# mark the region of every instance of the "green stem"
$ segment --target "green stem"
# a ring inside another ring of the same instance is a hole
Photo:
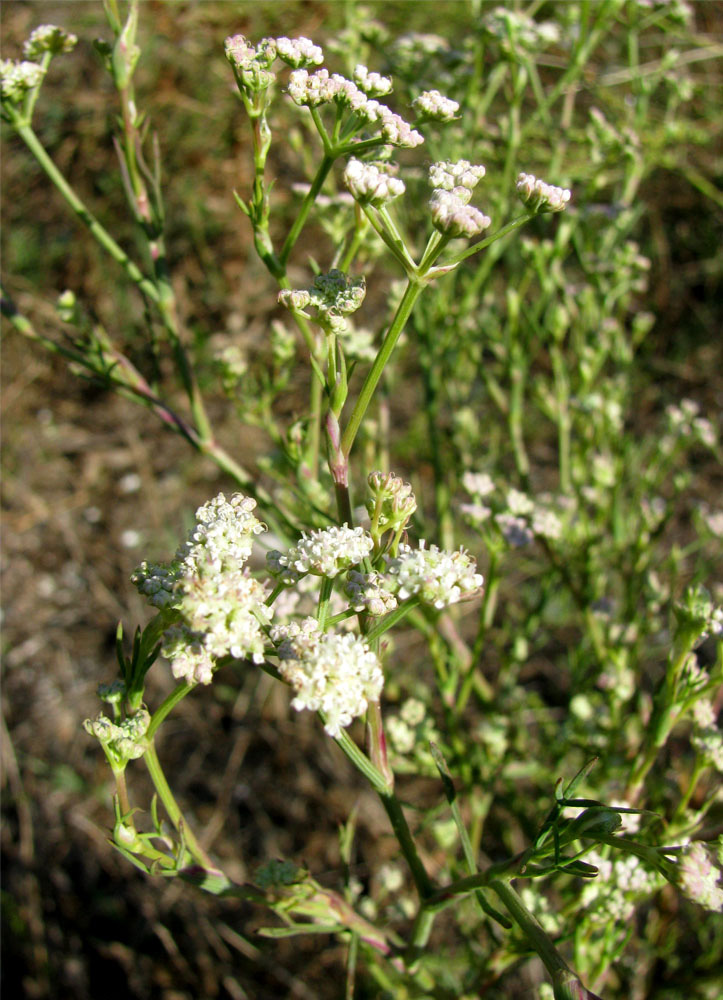
[[[170,336],[180,376],[189,399],[199,435],[203,441],[211,437],[211,429],[194,375],[179,336],[177,323],[168,298],[168,283],[161,284],[147,277],[120,247],[72,189],[47,153],[30,126],[26,124],[16,124],[16,130],[49,178],[75,213],[85,224],[98,242],[124,270],[128,277],[138,286],[139,290],[159,307],[161,317]]]
[[[515,349],[510,372],[510,380],[511,384],[508,423],[515,464],[519,475],[526,488],[529,478],[530,466],[524,441],[523,423],[524,407],[524,397],[527,371],[521,353],[516,357],[518,353]]]
[[[159,727],[172,710],[190,691],[194,689],[195,685],[183,682],[172,691],[153,714],[146,735],[149,740],[153,739]]]
[[[697,755],[693,770],[687,781],[685,790],[671,820],[671,825],[674,825],[682,819],[689,805],[701,776],[708,766],[707,762],[704,757]]]
[[[341,730],[340,734],[336,739],[336,743],[358,770],[365,776],[379,796],[390,820],[392,827],[409,867],[420,898],[425,899],[433,894],[433,886],[419,856],[415,844],[400,803],[381,772],[357,746],[345,730]],[[322,718],[324,713],[319,713]]]
[[[125,773],[125,769],[121,770],[114,770],[114,774],[119,804],[122,815],[126,818],[126,822],[132,824],[135,830],[135,826],[133,820]]]
[[[552,106],[560,96],[581,74],[589,59],[590,54],[606,32],[605,20],[611,4],[603,2],[598,7],[598,24],[602,27],[594,27],[586,37],[582,36],[575,50],[572,54],[566,70],[542,102],[527,118],[525,124],[521,129],[520,138],[521,142],[528,138],[528,134],[537,125],[539,118],[546,116]]]
[[[377,640],[390,629],[396,625],[419,605],[419,599],[416,595],[407,600],[381,619],[378,623],[367,632],[365,636],[367,642],[372,643]]]
[[[70,186],[47,153],[30,126],[26,124],[16,124],[16,130],[49,178],[65,199],[75,213],[85,224],[95,238],[121,266],[132,281],[136,283],[144,294],[158,304],[160,294],[154,283],[140,271],[138,267],[127,255],[85,205]]]
[[[488,237],[455,255],[443,265],[446,267],[456,264],[479,252],[498,240],[519,228],[534,217],[534,213],[527,213],[516,218]]]
[[[172,823],[182,836],[185,844],[195,860],[204,867],[212,869],[216,867],[210,858],[198,842],[193,831],[186,821],[174,797],[161,766],[153,741],[149,740],[148,747],[143,758],[157,793]]]
[[[571,471],[571,424],[569,410],[569,383],[562,353],[558,345],[552,345],[551,353],[557,401],[557,414],[560,488],[562,493],[566,495],[570,493],[572,488]]]
[[[372,366],[366,377],[341,439],[341,449],[345,457],[349,455],[360,426],[384,370],[393,352],[400,335],[424,286],[419,280],[410,277],[403,296],[393,320]]]
[[[369,756],[372,763],[384,777],[389,789],[392,790],[394,786],[394,773],[388,762],[386,743],[386,738],[384,732],[381,710],[379,702],[370,702],[367,711],[367,741]]]
[[[417,851],[416,846],[399,801],[393,792],[389,791],[380,797],[402,851],[409,866],[419,897],[423,900],[432,895],[433,885],[422,863]]]
[[[551,939],[541,926],[534,916],[524,905],[509,879],[493,879],[490,883],[490,888],[498,897],[519,927],[530,945],[539,956],[554,982],[563,974],[567,974],[571,971],[555,947]]]
[[[285,240],[278,257],[280,265],[285,268],[293,248],[305,224],[310,211],[333,165],[335,158],[332,152],[326,152],[314,178],[310,189],[303,201],[298,214]]]
[[[327,624],[329,608],[329,604],[333,588],[333,580],[328,577],[322,577],[317,612],[317,619],[319,626],[319,630],[323,633]]]

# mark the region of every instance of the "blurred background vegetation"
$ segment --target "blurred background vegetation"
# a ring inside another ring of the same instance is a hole
[[[71,375],[64,364],[6,330],[3,341],[3,761],[3,981],[8,996],[97,998],[334,998],[340,995],[344,950],[325,937],[268,942],[253,937],[260,917],[231,903],[194,895],[175,883],[153,882],[131,869],[107,844],[111,782],[103,758],[79,724],[96,711],[95,686],[114,674],[113,642],[117,621],[145,621],[147,612],[127,581],[139,559],[170,556],[197,505],[230,485],[212,463],[200,459],[135,406]],[[162,147],[169,248],[177,296],[201,357],[215,334],[232,334],[245,344],[264,341],[275,302],[275,288],[253,253],[248,226],[233,202],[232,189],[247,190],[250,177],[246,128],[221,46],[227,34],[307,36],[322,43],[344,25],[351,5],[343,2],[147,2],[143,3],[140,36],[143,53],[134,81]],[[277,856],[303,859],[320,879],[333,884],[338,869],[337,828],[359,801],[358,872],[363,881],[394,853],[381,808],[329,742],[321,739],[315,719],[289,715],[284,691],[255,677],[195,692],[165,731],[163,757],[208,849],[223,859],[230,876],[242,881],[256,864]],[[645,305],[658,319],[643,348],[641,382],[668,401],[693,396],[710,415],[723,403],[720,328],[722,262],[720,113],[712,119],[715,102],[701,99],[697,143],[687,139],[673,162],[651,174],[641,195],[645,206],[635,236],[653,265]],[[97,318],[143,355],[142,317],[137,297],[67,209],[20,142],[5,129],[2,168],[2,277],[18,305],[42,330],[53,331],[55,295],[69,286]],[[4,1],[1,8],[3,57],[18,58],[23,40],[40,23],[57,23],[79,35],[76,52],[54,62],[36,110],[36,130],[59,166],[124,247],[134,248],[134,225],[128,216],[111,138],[117,98],[90,41],[108,35],[101,3]],[[475,3],[386,2],[365,5],[394,35],[414,30],[464,39]],[[239,429],[210,375],[206,387],[222,441],[242,459],[258,447],[254,431]],[[685,940],[679,940],[650,996],[683,996]],[[277,143],[271,157],[280,199],[288,198],[289,183],[302,179],[295,152]],[[488,996],[534,996],[537,969],[528,965],[489,987]],[[695,31],[715,44],[723,41],[723,7],[711,3],[694,5]],[[696,471],[699,493],[720,504],[721,469],[703,461]],[[424,778],[405,785],[405,798],[421,802],[435,794]],[[418,400],[402,392],[399,405],[413,419]],[[705,67],[706,86],[720,85],[720,71]],[[641,396],[643,426],[650,394]]]

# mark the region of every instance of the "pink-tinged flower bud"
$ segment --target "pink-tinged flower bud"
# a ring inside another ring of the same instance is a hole
[[[536,178],[533,174],[520,173],[517,180],[516,188],[519,196],[523,203],[533,211],[540,213],[545,212],[559,212],[565,208],[571,197],[571,192],[567,189],[556,187]]]

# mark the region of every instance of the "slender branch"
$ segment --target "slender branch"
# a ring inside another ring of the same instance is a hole
[[[145,295],[156,303],[160,301],[160,294],[154,282],[141,272],[140,268],[132,261],[88,208],[84,204],[67,182],[40,142],[30,125],[24,124],[15,124],[16,130],[49,178],[75,213],[84,223],[98,242],[104,247]]]

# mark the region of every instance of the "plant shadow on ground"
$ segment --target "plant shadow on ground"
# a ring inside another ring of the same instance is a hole
[[[192,455],[131,403],[70,377],[65,365],[8,335],[3,346],[3,713],[3,979],[7,996],[97,998],[254,997],[338,998],[343,974],[344,949],[326,936],[267,942],[252,933],[264,921],[238,904],[193,894],[174,882],[152,881],[130,868],[108,845],[110,779],[104,760],[79,723],[97,711],[96,685],[113,677],[115,623],[145,621],[148,612],[127,581],[140,559],[170,557],[196,506],[229,485],[214,466]],[[338,824],[360,803],[355,872],[362,881],[392,855],[394,845],[379,805],[312,719],[292,713],[281,687],[230,671],[183,703],[167,732],[160,752],[206,846],[223,859],[229,875],[242,882],[260,862],[279,856],[304,860],[323,883],[338,884]],[[210,4],[147,3],[154,29],[148,40],[144,86],[167,152],[170,234],[179,297],[192,326],[221,329],[235,315],[248,339],[264,335],[269,285],[253,257],[247,229],[229,194],[250,180],[240,118],[219,45],[231,31],[317,35],[340,15],[333,4]],[[720,238],[720,225],[691,188],[661,175],[649,195],[657,255],[650,299],[662,318],[646,357],[665,399],[693,396],[712,413],[723,398],[720,345],[710,344],[721,277],[698,264]],[[52,318],[52,292],[70,285],[112,326],[116,315],[138,316],[138,305],[124,289],[117,297],[117,277],[13,139],[3,165],[4,255],[18,303],[33,302],[37,319]],[[91,204],[118,211],[123,201],[106,126],[114,113],[113,94],[87,46],[63,80],[55,77],[45,91],[44,137]],[[3,3],[3,33],[7,56],[40,21],[56,21],[90,38],[102,28],[101,4],[28,3]],[[529,965],[490,989],[487,996],[534,996],[538,969]],[[240,442],[218,399],[219,431],[243,460],[258,444],[249,430]],[[698,493],[717,505],[723,479],[717,466],[700,465]],[[411,420],[419,401],[402,387],[396,415]],[[439,13],[421,10],[415,28],[440,31]],[[413,802],[426,797],[426,782],[408,781],[401,794]],[[389,15],[392,27],[411,20],[407,4],[397,4]],[[151,681],[150,695],[164,697],[164,678]],[[35,287],[45,291],[45,306],[31,295]],[[291,168],[281,158],[274,167],[282,175]]]

